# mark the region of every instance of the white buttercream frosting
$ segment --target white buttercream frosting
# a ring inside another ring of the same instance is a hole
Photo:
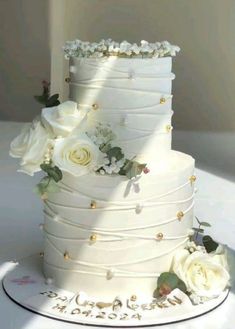
[[[112,300],[118,295],[151,295],[156,287],[157,278],[161,273],[170,269],[174,253],[182,248],[187,244],[192,226],[194,201],[194,184],[190,181],[194,168],[194,161],[190,156],[177,152],[171,151],[171,133],[172,99],[171,86],[174,76],[171,72],[171,57],[141,59],[111,57],[98,59],[86,58],[81,59],[72,57],[70,61],[70,99],[78,103],[79,108],[87,112],[86,128],[91,131],[98,123],[109,124],[116,136],[115,145],[120,147],[127,158],[147,163],[149,173],[129,180],[125,176],[88,173],[77,178],[64,171],[63,180],[59,183],[60,191],[54,194],[50,194],[45,202],[45,224],[44,228],[45,242],[44,271],[47,277],[53,277],[56,285],[75,292],[81,290],[85,291],[88,295],[96,296],[102,300]]]
[[[84,113],[78,110],[76,102],[71,101],[67,101],[55,107],[48,107],[42,109],[41,118],[44,125],[56,136],[66,136],[70,134],[74,129],[80,125],[84,117]]]

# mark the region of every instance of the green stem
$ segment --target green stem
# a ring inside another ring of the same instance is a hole
[[[199,232],[197,231],[195,238],[195,240],[197,240]],[[200,223],[199,226],[199,230],[201,226],[201,225]]]

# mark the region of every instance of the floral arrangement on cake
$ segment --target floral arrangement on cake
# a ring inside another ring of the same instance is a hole
[[[178,46],[170,44],[168,41],[157,42],[153,43],[143,40],[139,44],[135,43],[130,43],[126,41],[118,42],[114,41],[111,39],[104,40],[104,39],[97,43],[95,42],[88,42],[82,41],[77,39],[73,41],[67,41],[64,47],[65,56],[67,59],[71,57],[88,58],[96,58],[114,56],[122,57],[141,58],[163,57],[170,56],[175,56],[181,50]]]
[[[229,268],[227,260],[227,248],[213,240],[209,235],[199,236],[199,234],[203,234],[205,230],[201,227],[211,227],[209,223],[202,221],[195,217],[200,227],[194,227],[191,233],[191,237],[184,249],[182,249],[176,252],[173,259],[170,271],[161,274],[157,281],[157,287],[154,293],[154,297],[165,297],[177,288],[186,293],[195,305],[202,303],[219,296],[224,290],[230,286],[230,279]]]
[[[36,191],[45,199],[48,192],[55,192],[59,190],[57,183],[63,178],[63,172],[67,172],[76,177],[88,174],[92,172],[102,175],[122,175],[130,179],[138,176],[142,173],[148,174],[149,170],[146,165],[138,162],[133,159],[127,159],[121,148],[115,144],[115,135],[112,130],[110,125],[98,123],[96,127],[92,128],[88,128],[86,124],[87,116],[87,112],[79,111],[75,102],[71,101],[60,103],[58,94],[50,96],[49,91],[49,83],[43,80],[43,93],[39,96],[35,96],[35,99],[46,106],[42,110],[41,115],[33,120],[33,122],[25,125],[20,134],[12,142],[10,146],[10,156],[21,159],[19,171],[32,176],[37,172],[44,171],[47,175],[37,184]]]

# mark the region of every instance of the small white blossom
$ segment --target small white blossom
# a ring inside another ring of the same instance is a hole
[[[206,253],[206,250],[204,246],[196,245],[194,241],[188,241],[185,248],[186,249],[191,253],[196,252],[194,251],[199,251],[205,253]]]

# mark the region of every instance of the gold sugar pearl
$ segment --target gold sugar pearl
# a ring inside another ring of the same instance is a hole
[[[162,240],[163,238],[163,233],[159,232],[161,233],[156,234],[156,239],[158,240]]]
[[[97,206],[96,201],[92,200],[90,204],[90,208],[92,209],[96,209]]]
[[[69,257],[69,253],[66,251],[63,256],[65,260],[67,260],[71,257]]]
[[[92,242],[96,242],[97,238],[97,235],[96,234],[92,234],[89,239],[91,243]]]
[[[132,295],[130,298],[131,301],[135,302],[137,300],[137,296],[136,295]]]
[[[39,255],[40,257],[44,257],[44,252],[40,252]]]
[[[179,211],[177,214],[177,217],[180,221],[182,219],[184,215],[183,211]]]
[[[190,180],[191,184],[195,182],[196,180],[196,176],[194,175],[192,175],[189,180]]]
[[[166,131],[169,132],[172,130],[172,126],[171,125],[167,125],[166,127]]]
[[[164,104],[166,101],[167,100],[163,97],[161,97],[160,100],[160,104]]]
[[[65,80],[66,83],[70,83],[71,82],[71,78],[70,77],[66,77]]]
[[[95,104],[92,104],[92,109],[94,110],[98,110],[99,107],[97,103],[93,103]]]

